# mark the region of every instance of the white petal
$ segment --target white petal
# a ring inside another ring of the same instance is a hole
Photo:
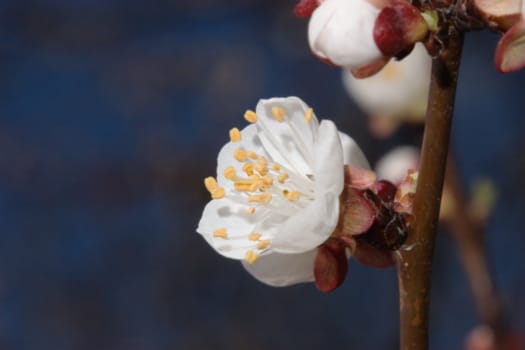
[[[310,19],[308,31],[308,36],[311,49],[318,56],[329,59],[335,64],[352,68],[358,68],[369,64],[383,57],[374,40],[373,33],[375,22],[380,10],[366,0],[325,0],[313,13]]]
[[[229,142],[223,146],[219,153],[217,163],[217,180],[219,185],[228,189],[233,189],[233,183],[225,178],[224,179],[223,172],[228,166],[232,166],[235,168],[238,175],[244,174],[241,167],[245,164],[236,160],[233,156],[234,152],[239,148],[243,148],[247,151],[253,151],[260,155],[268,158],[269,156],[266,152],[259,137],[256,125],[250,125],[241,130],[241,142]]]
[[[345,133],[339,132],[339,136],[341,141],[343,152],[343,158],[344,164],[349,164],[360,167],[366,169],[370,169],[369,163],[361,149],[353,139]]]
[[[259,135],[264,147],[274,161],[300,174],[311,174],[312,170],[311,165],[311,157],[314,137],[317,126],[317,120],[314,115],[310,123],[304,122],[304,117],[308,107],[303,101],[296,97],[289,97],[287,98],[274,98],[267,100],[260,100],[256,108],[256,112],[259,117],[257,125],[260,131]],[[272,107],[278,107],[284,109],[286,113],[284,117],[284,121],[280,122],[275,119],[272,112]]]
[[[315,144],[314,155],[314,166],[315,188],[316,196],[328,192],[332,192],[338,195],[342,192],[344,181],[344,173],[343,152],[339,133],[334,123],[328,120],[323,120],[320,125],[317,139]]]
[[[325,241],[331,234],[335,228],[339,215],[339,197],[344,185],[343,153],[338,131],[332,121],[323,120],[320,124],[316,141],[314,145],[315,200],[305,208],[300,210],[286,221],[278,230],[272,243],[272,249],[277,252],[286,253],[301,253],[312,249]]]
[[[343,82],[348,93],[365,112],[370,115],[382,115],[401,118],[423,118],[426,110],[430,81],[431,59],[423,45],[417,43],[410,55],[400,61],[391,60],[378,74],[362,79],[357,79],[349,71],[343,70]]]
[[[301,210],[287,220],[279,229],[272,242],[272,248],[274,252],[289,254],[302,253],[311,250],[324,242],[333,232],[337,224],[339,215],[339,193],[327,193],[318,196],[308,207]]]
[[[256,213],[250,216],[246,212],[248,206],[239,204],[227,198],[217,200],[213,200],[208,203],[205,208],[199,223],[197,230],[214,249],[219,253],[229,258],[238,259],[242,259],[247,249],[255,247],[255,243],[248,240],[248,235],[253,232],[257,222],[264,213]],[[228,238],[213,237],[214,231],[221,228],[227,228]]]
[[[376,171],[378,179],[383,180],[387,180],[397,185],[401,183],[407,177],[409,169],[417,169],[419,161],[419,149],[412,146],[401,146],[390,151],[378,160],[376,164]]]
[[[318,249],[316,249],[300,254],[285,254],[273,253],[269,255],[261,257],[253,264],[243,263],[243,265],[250,274],[263,283],[273,286],[287,286],[299,283],[310,282],[314,280],[313,270],[315,257]]]

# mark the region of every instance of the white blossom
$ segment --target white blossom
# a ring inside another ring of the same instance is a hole
[[[366,0],[324,0],[313,13],[309,22],[308,35],[310,46],[314,54],[322,58],[328,59],[335,64],[351,69],[357,69],[383,59],[383,55],[375,42],[373,33],[375,22],[380,10],[370,2]]]
[[[345,88],[361,109],[371,116],[378,116],[402,119],[422,119],[426,111],[430,82],[431,59],[423,45],[418,43],[410,55],[399,61],[392,60],[378,73],[370,77],[359,79],[355,78],[350,72],[343,70],[343,80]]]
[[[206,206],[197,230],[216,251],[226,257],[243,261],[245,268],[259,280],[270,285],[281,286],[313,280],[313,265],[317,247],[331,236],[339,220],[339,197],[344,187],[344,163],[368,168],[368,162],[355,142],[348,136],[339,132],[332,121],[324,120],[319,123],[311,108],[297,97],[260,100],[255,112],[248,110],[245,114],[245,119],[252,123],[240,131],[235,128],[230,131],[230,141],[221,150],[218,156],[217,178],[206,178],[205,183],[213,198]]]

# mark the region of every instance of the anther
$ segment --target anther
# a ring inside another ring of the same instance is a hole
[[[258,202],[262,204],[266,204],[270,202],[272,198],[272,196],[270,193],[266,192],[259,195],[253,195],[248,198],[248,201],[251,202]]]
[[[231,142],[237,142],[241,140],[241,134],[238,128],[232,128],[229,132],[229,134]]]
[[[266,185],[267,187],[271,187],[273,184],[273,178],[269,175],[267,175],[263,177],[262,180],[265,186]]]
[[[253,171],[254,167],[253,163],[249,162],[248,162],[243,165],[242,170],[249,176],[253,175]]]
[[[284,183],[287,178],[288,180],[289,175],[286,173],[281,173],[278,177],[278,182],[280,183]]]
[[[312,108],[308,108],[305,114],[304,119],[307,123],[311,121],[313,114],[313,110]]]
[[[292,191],[290,192],[286,191],[285,196],[289,201],[296,201],[299,197],[301,193],[297,191]]]
[[[268,172],[268,168],[264,165],[260,163],[256,163],[254,166],[254,168],[261,176],[265,176]]]
[[[247,210],[247,214],[250,215],[254,214],[256,210],[256,209],[255,207],[251,207]]]
[[[244,259],[247,263],[251,264],[255,263],[258,258],[258,256],[254,251],[250,250],[248,250],[245,254]]]
[[[233,166],[229,166],[224,170],[223,174],[226,179],[234,181],[236,177],[236,172],[234,167]]]
[[[255,232],[254,233],[250,233],[248,236],[248,240],[253,241],[258,241],[262,235],[261,233]]]
[[[217,182],[214,177],[208,177],[204,179],[204,183],[206,188],[210,193],[214,190],[217,189],[218,185]]]
[[[247,157],[247,154],[245,150],[241,148],[239,148],[235,150],[233,156],[235,159],[241,162],[245,161]]]
[[[273,163],[272,169],[275,171],[279,171],[280,169],[280,165],[276,163],[274,165]]]
[[[257,114],[253,111],[251,110],[247,110],[244,115],[244,119],[247,121],[251,123],[256,123],[258,119],[258,118]]]
[[[211,191],[211,197],[214,199],[221,199],[225,197],[225,189],[221,187],[219,187]]]
[[[283,122],[284,118],[284,116],[286,113],[284,109],[280,107],[275,106],[271,108],[272,114],[277,121],[279,122]]]
[[[258,156],[255,152],[251,151],[248,151],[247,154],[248,158],[253,159],[254,159],[254,160],[258,158]]]
[[[270,241],[268,240],[262,240],[257,243],[257,249],[262,250],[268,248],[270,245]]]
[[[219,228],[213,232],[213,237],[221,238],[225,239],[228,238],[227,229],[225,228]]]

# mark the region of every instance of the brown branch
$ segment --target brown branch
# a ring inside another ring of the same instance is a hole
[[[410,228],[406,249],[401,249],[397,258],[398,275],[400,299],[400,322],[401,350],[426,350],[428,346],[428,335],[430,279],[435,234],[438,220],[441,196],[445,170],[458,74],[463,41],[463,34],[452,28],[450,32],[448,46],[439,57],[433,61],[429,101],[423,142],[419,176],[414,205],[414,213],[415,219]]]
[[[449,156],[448,166],[447,166],[444,190],[450,198],[452,208],[449,216],[446,221],[451,235],[454,240],[474,298],[475,305],[481,321],[492,330],[495,337],[496,349],[501,349],[504,341],[506,327],[504,321],[504,311],[502,303],[498,297],[490,274],[484,247],[482,224],[476,220],[468,209],[468,205],[463,193],[459,177],[454,164],[453,157]]]

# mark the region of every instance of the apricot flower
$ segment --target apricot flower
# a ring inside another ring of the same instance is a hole
[[[245,114],[245,119],[252,124],[241,130],[235,128],[230,130],[230,141],[221,150],[218,156],[217,178],[210,177],[205,180],[205,185],[213,198],[206,206],[197,230],[216,251],[226,257],[243,261],[244,267],[256,278],[269,285],[282,286],[314,280],[314,262],[317,252],[317,247],[327,241],[338,223],[340,211],[340,196],[344,186],[344,164],[351,164],[368,169],[368,162],[355,142],[348,136],[338,131],[333,122],[326,120],[319,122],[311,108],[297,97],[260,99],[255,111],[248,110]]]

